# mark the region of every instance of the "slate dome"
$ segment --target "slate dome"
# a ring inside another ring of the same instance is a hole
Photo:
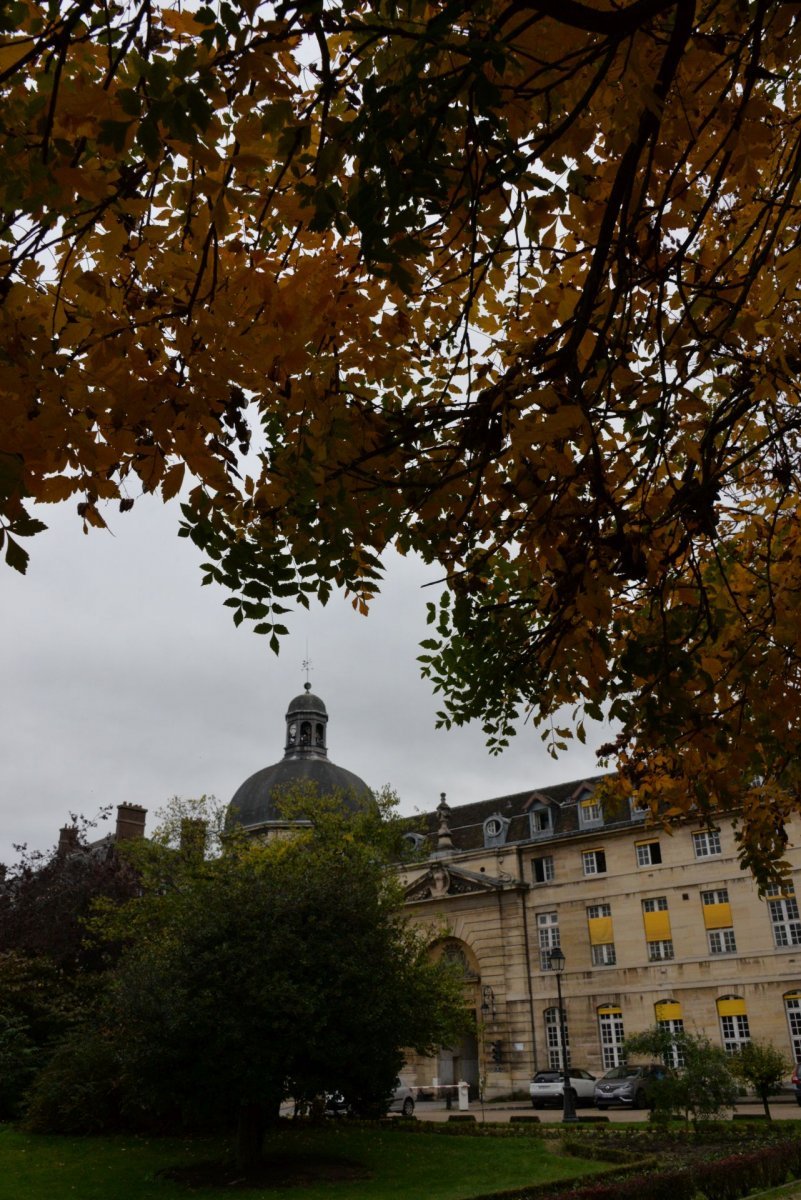
[[[307,682],[304,692],[291,700],[286,713],[286,741],[283,759],[254,773],[239,786],[229,805],[226,824],[239,826],[247,830],[285,824],[276,807],[282,796],[293,784],[314,784],[321,797],[341,793],[344,804],[355,811],[359,803],[371,795],[368,785],[354,773],[331,762],[328,757],[326,744],[327,710],[321,698],[312,693]]]

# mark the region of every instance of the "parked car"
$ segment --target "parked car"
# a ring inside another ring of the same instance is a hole
[[[613,1105],[620,1105],[636,1109],[651,1107],[654,1088],[670,1072],[663,1064],[631,1065],[619,1065],[607,1071],[595,1085],[594,1092],[594,1101],[597,1108],[603,1110]]]
[[[407,1085],[403,1084],[400,1079],[396,1079],[395,1084],[395,1088],[387,1111],[400,1112],[404,1117],[409,1118],[413,1116],[415,1107],[415,1093],[413,1089]]]
[[[409,1118],[413,1116],[415,1107],[415,1094],[413,1089],[403,1083],[400,1079],[396,1078],[393,1092],[386,1111],[391,1112],[399,1112],[405,1117]],[[327,1094],[325,1100],[325,1110],[328,1115],[337,1116],[344,1116],[353,1115],[355,1111],[341,1092]]]
[[[563,1106],[564,1084],[563,1072],[556,1070],[542,1070],[533,1075],[529,1089],[533,1108],[539,1108],[551,1105],[558,1107]],[[592,1103],[594,1098],[595,1076],[584,1070],[571,1067],[568,1071],[574,1104]]]
[[[801,1062],[796,1062],[794,1066],[791,1078],[791,1083],[793,1088],[796,1101],[801,1106]]]

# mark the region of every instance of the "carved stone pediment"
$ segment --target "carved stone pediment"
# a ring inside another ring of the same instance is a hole
[[[405,889],[405,899],[407,903],[430,900],[438,900],[448,897],[472,894],[484,894],[498,891],[507,886],[509,881],[498,879],[453,866],[446,866],[440,863],[430,866],[423,876],[416,880]]]

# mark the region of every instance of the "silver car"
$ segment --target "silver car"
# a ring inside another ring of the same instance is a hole
[[[670,1073],[668,1068],[660,1064],[647,1065],[621,1065],[611,1069],[596,1083],[594,1099],[596,1107],[602,1110],[614,1105],[620,1105],[636,1109],[651,1107],[655,1086]]]
[[[564,1083],[563,1072],[556,1070],[541,1070],[536,1073],[531,1081],[529,1091],[533,1108],[550,1106],[561,1107],[564,1101]],[[568,1072],[574,1105],[584,1104],[592,1104],[594,1097],[595,1081],[596,1077],[584,1070],[571,1067]]]

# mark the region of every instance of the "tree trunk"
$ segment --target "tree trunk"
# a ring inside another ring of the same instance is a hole
[[[265,1115],[263,1105],[258,1102],[244,1102],[240,1105],[238,1118],[235,1156],[237,1168],[246,1171],[254,1167],[261,1161],[266,1125]]]
[[[768,1120],[772,1119],[769,1107],[769,1101],[768,1094],[766,1093],[762,1095],[762,1100],[765,1113]]]

